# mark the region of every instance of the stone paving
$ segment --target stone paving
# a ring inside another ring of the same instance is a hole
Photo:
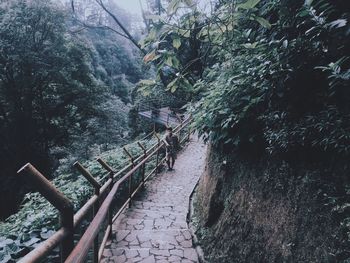
[[[140,193],[132,203],[132,207],[125,210],[113,225],[113,240],[108,241],[103,254],[103,258],[101,262],[106,263],[141,262],[146,263],[157,262],[173,262],[177,263],[198,262],[198,255],[193,247],[192,238],[186,219],[189,208],[189,198],[204,168],[204,163],[206,148],[202,141],[193,136],[190,143],[179,155],[173,171],[161,173],[147,182],[145,186],[145,190]]]

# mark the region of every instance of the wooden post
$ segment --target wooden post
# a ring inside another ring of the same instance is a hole
[[[133,181],[132,179],[133,175],[132,174],[129,178],[129,198],[130,202],[129,203],[129,207],[131,207],[132,191],[133,193],[132,188]],[[131,162],[133,167],[135,167],[134,159],[132,155],[129,153],[125,147],[123,147],[124,152],[127,154]]]
[[[155,174],[156,176],[158,172],[159,158],[159,150],[157,150],[156,161],[156,167]],[[157,148],[159,148],[161,142],[160,137],[156,134],[158,133],[154,133],[154,134],[156,137],[158,141],[158,145]]]
[[[110,166],[104,161],[99,157],[97,160],[97,162],[99,162],[103,168],[109,172],[115,173],[114,169]]]
[[[113,216],[113,201],[112,203],[108,210],[108,224],[110,227],[109,234],[108,232],[109,237],[112,237],[112,232]],[[114,173],[111,171],[109,174],[111,181],[110,187],[109,187],[110,189],[109,190],[111,191],[113,187],[113,181]]]
[[[188,136],[187,141],[191,140],[190,139],[191,132],[191,128],[189,128]]]
[[[73,165],[88,181],[94,188],[95,192],[95,195],[99,196],[100,194],[100,190],[101,186],[97,181],[91,174],[91,173],[82,166],[79,162],[75,162]],[[94,241],[93,250],[93,261],[94,263],[98,263],[98,255],[99,249],[98,240],[98,235],[97,235]],[[93,206],[93,218],[96,215],[99,208],[99,202],[96,202]]]
[[[115,173],[114,169],[110,166],[104,161],[100,158],[97,159],[97,160],[101,165],[101,166],[109,172],[109,176],[111,180],[110,188],[110,192],[113,186],[114,174]],[[109,234],[108,234],[110,238],[112,237],[112,233],[113,215],[113,205],[111,205],[108,210],[108,225],[110,226],[109,230],[110,228]]]
[[[17,174],[24,174],[29,180],[27,181],[34,185],[38,192],[44,196],[53,206],[59,210],[60,214],[60,220],[62,227],[68,230],[68,235],[61,243],[61,261],[63,263],[73,249],[74,245],[74,240],[73,209],[73,205],[68,198],[67,198],[52,185],[50,181],[45,178],[36,168],[29,163],[24,166],[18,170]]]
[[[181,139],[183,131],[182,127],[183,123],[181,120],[179,127],[178,138],[179,142],[181,142]]]
[[[91,174],[88,170],[86,170],[78,161],[73,164],[73,165],[88,181],[94,188],[96,196],[97,194],[98,196],[100,191],[101,186],[97,181]]]
[[[146,163],[144,163],[141,168],[142,186],[143,184],[144,186],[145,180],[145,173]],[[137,142],[137,143],[142,150],[143,150],[144,154],[144,160],[147,156],[147,151],[145,147],[139,142]]]

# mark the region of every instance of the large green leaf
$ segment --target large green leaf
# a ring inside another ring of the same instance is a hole
[[[256,21],[262,26],[269,29],[271,28],[271,24],[265,19],[261,17],[256,16],[254,19]]]
[[[177,49],[179,49],[181,45],[181,41],[180,38],[174,38],[173,41],[173,46]]]
[[[178,69],[180,65],[180,61],[174,56],[172,58],[172,63],[174,68]]]
[[[159,55],[157,55],[154,49],[153,51],[145,55],[143,59],[145,63],[156,60],[157,59],[161,56]]]
[[[237,5],[237,9],[248,9],[246,10],[254,8],[260,1],[261,0],[249,0],[244,3],[240,4]]]
[[[170,82],[167,86],[167,90],[170,90],[172,93],[176,91],[177,89],[177,84],[178,78],[176,78]]]
[[[252,43],[247,43],[243,44],[244,47],[248,49],[252,49],[256,48],[256,47],[258,43],[259,42],[256,42]]]
[[[171,67],[173,67],[173,63],[172,56],[168,56],[165,61],[165,64]]]
[[[139,81],[138,84],[144,85],[148,86],[146,85],[155,85],[156,83],[156,81],[152,79],[146,79]]]

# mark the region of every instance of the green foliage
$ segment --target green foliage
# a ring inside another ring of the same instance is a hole
[[[65,13],[49,1],[24,1],[16,0],[1,5],[0,9],[3,14],[0,19],[0,129],[2,136],[0,143],[2,168],[1,175],[2,184],[7,186],[6,191],[2,187],[1,196],[1,207],[9,205],[15,206],[12,198],[26,191],[21,186],[16,194],[11,189],[20,182],[11,177],[25,162],[31,162],[41,167],[45,174],[50,174],[56,162],[50,152],[50,148],[67,144],[72,135],[81,132],[89,119],[96,114],[96,107],[100,102],[106,90],[97,84],[89,68],[90,59],[87,47],[69,35],[65,26]]]
[[[144,41],[144,46],[153,46],[149,60],[157,63],[158,69],[166,65],[173,68],[175,78],[168,82],[166,89],[176,91],[180,86],[183,92],[202,96],[202,100],[197,104],[196,117],[196,125],[199,130],[207,135],[213,143],[229,148],[248,150],[254,148],[261,152],[273,154],[318,151],[332,153],[349,154],[349,104],[350,94],[348,89],[350,76],[349,61],[348,15],[344,4],[324,1],[310,2],[298,1],[290,2],[282,0],[271,1],[250,0],[246,1],[220,1],[214,6],[214,10],[208,18],[196,9],[188,11],[174,22],[159,21]],[[190,42],[191,37],[199,41],[197,59],[207,64],[201,78],[196,80],[194,70],[188,70],[187,61],[181,59],[181,53]],[[169,8],[174,12],[183,1],[172,1]],[[172,57],[176,57],[180,65],[173,63]]]
[[[349,110],[348,103],[350,96],[348,89],[349,83],[349,63],[347,55],[349,55],[349,39],[345,37],[348,27],[345,26],[347,17],[337,6],[325,2],[312,5],[303,5],[302,1],[288,4],[284,1],[262,1],[258,6],[256,1],[248,1],[236,6],[246,10],[262,27],[271,28],[258,17],[278,17],[270,31],[259,27],[241,16],[235,29],[235,35],[231,40],[221,33],[220,43],[225,49],[216,51],[212,54],[214,63],[207,70],[206,78],[197,84],[197,87],[205,91],[202,101],[198,104],[197,118],[197,126],[202,132],[207,133],[213,142],[228,147],[232,146],[246,150],[252,145],[256,149],[261,149],[272,154],[317,151],[349,155]],[[257,6],[259,10],[253,16],[250,9]],[[338,39],[336,44],[332,39]]]
[[[143,76],[141,69],[141,60],[139,55],[130,45],[126,45],[124,40],[117,38],[113,32],[94,29],[86,32],[82,35],[83,41],[89,43],[91,50],[93,59],[92,64],[95,75],[103,84],[107,86],[112,94],[118,96],[125,103],[130,102],[130,95],[129,93],[134,84],[138,82]]]
[[[130,102],[130,91],[143,75],[139,54],[122,39],[113,32],[100,29],[77,30],[77,25],[59,3],[48,0],[36,0],[32,1],[16,0],[0,3],[0,130],[2,137],[0,141],[0,153],[2,169],[0,176],[0,218],[4,218],[16,210],[24,194],[30,190],[20,179],[15,176],[17,170],[27,162],[31,162],[41,169],[44,175],[51,178],[59,162],[65,166],[78,157],[89,158],[90,152],[111,149],[127,138],[127,113],[129,109],[125,104]],[[83,9],[89,4],[84,1],[80,3]],[[126,18],[125,12],[118,12],[121,17]],[[15,187],[19,191],[12,191]]]
[[[22,203],[21,208],[17,213],[7,218],[5,222],[0,222],[0,261],[5,263],[18,259],[35,247],[39,243],[50,237],[59,227],[59,212],[51,205],[38,193],[27,193]],[[75,211],[82,207],[85,203],[93,194],[93,187],[77,172],[72,172],[63,174],[51,181],[67,198],[73,202]],[[122,148],[117,148],[103,153],[99,156],[115,169],[119,169],[130,163],[128,158],[123,152]],[[100,183],[104,183],[109,177],[107,172],[95,161],[88,161],[82,164]],[[142,156],[143,152],[136,141],[125,146],[134,157]],[[139,141],[147,149],[157,143],[157,139],[155,137]],[[154,164],[150,162],[147,166],[147,172],[154,168]],[[57,256],[54,252],[53,256]],[[138,178],[133,179],[138,181]]]

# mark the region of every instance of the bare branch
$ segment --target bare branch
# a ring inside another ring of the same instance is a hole
[[[146,52],[138,43],[129,32],[123,25],[119,20],[104,4],[102,0],[95,0],[98,5],[112,18],[125,34],[130,41],[144,54],[146,54]]]
[[[123,25],[119,20],[105,5],[102,0],[95,0],[96,3],[109,15],[120,28],[124,33],[122,33],[113,28],[109,26],[103,25],[92,25],[80,20],[76,17],[76,21],[84,27],[86,28],[99,29],[106,29],[110,30],[119,35],[129,40],[144,54],[148,53],[143,49],[141,47],[138,43],[129,32]],[[74,0],[71,0],[71,5],[73,13],[76,14],[75,9]],[[84,29],[79,29],[76,31],[72,33],[74,33],[82,31]]]

